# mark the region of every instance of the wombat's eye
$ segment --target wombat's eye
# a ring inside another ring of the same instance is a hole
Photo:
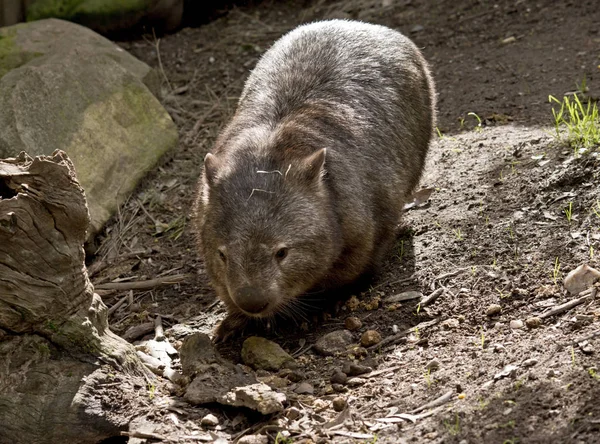
[[[223,263],[226,263],[227,258],[226,257],[225,253],[221,250],[219,249],[218,251],[219,257]]]
[[[282,247],[284,248],[281,248],[275,253],[275,257],[279,260],[281,260],[285,258],[287,256],[288,252],[288,248]]]

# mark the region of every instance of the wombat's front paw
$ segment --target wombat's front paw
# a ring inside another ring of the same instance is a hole
[[[213,343],[221,343],[243,335],[245,330],[248,325],[248,319],[247,317],[234,314],[230,314],[217,326],[214,332]]]

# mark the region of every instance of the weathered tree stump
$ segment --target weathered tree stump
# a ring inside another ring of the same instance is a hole
[[[131,403],[124,409],[121,400],[107,392],[106,386],[115,386],[122,393],[145,385],[149,375],[138,359],[132,346],[108,330],[107,309],[89,281],[84,263],[85,255],[83,247],[89,222],[89,215],[83,190],[78,184],[72,164],[65,153],[58,151],[50,157],[31,158],[23,153],[16,159],[0,160],[0,442],[25,443],[51,443],[63,442],[92,443],[117,434],[134,414]]]

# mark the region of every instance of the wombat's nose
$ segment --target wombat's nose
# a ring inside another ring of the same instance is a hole
[[[240,308],[245,311],[252,314],[258,314],[264,310],[268,306],[268,301],[265,297],[262,291],[254,287],[248,286],[240,288],[236,292],[236,296],[235,301]]]

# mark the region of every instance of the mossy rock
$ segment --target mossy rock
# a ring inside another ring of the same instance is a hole
[[[27,21],[33,21],[48,18],[58,18],[81,24],[102,33],[109,33],[127,30],[143,23],[149,26],[163,28],[170,30],[174,29],[180,24],[183,12],[183,0],[36,0],[27,11]]]
[[[48,19],[0,29],[0,129],[0,158],[16,156],[22,150],[31,155],[50,155],[56,148],[65,151],[73,161],[78,178],[86,193],[91,219],[91,235],[97,233],[131,192],[142,177],[153,168],[164,153],[177,145],[178,134],[174,123],[151,91],[158,91],[158,77],[153,70],[113,43],[84,27],[58,19]]]

